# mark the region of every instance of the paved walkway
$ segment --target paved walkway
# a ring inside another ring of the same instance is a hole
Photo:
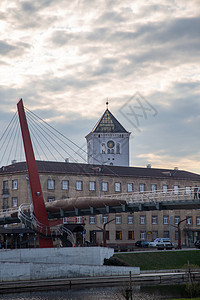
[[[130,276],[111,276],[113,277],[106,276],[101,277],[93,277],[71,278],[50,279],[42,280],[27,281],[7,282],[0,282],[0,293],[3,294],[7,293],[26,292],[26,291],[58,289],[63,288],[69,289],[74,288],[80,289],[81,286],[87,287],[96,286],[109,286],[121,283],[126,283],[130,282]],[[133,284],[147,285],[152,284],[175,284],[186,283],[188,280],[188,273],[185,271],[180,271],[175,271],[149,272],[141,272],[141,274],[132,276],[131,280]],[[192,272],[192,276],[196,281],[200,282],[200,271],[195,271],[197,272]]]

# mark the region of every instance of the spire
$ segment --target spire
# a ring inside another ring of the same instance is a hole
[[[100,119],[94,127],[92,131],[92,132],[107,133],[127,133],[127,131],[125,129],[113,115],[109,110],[108,107]],[[108,100],[106,103],[107,107],[108,105]]]
[[[108,99],[107,97],[107,101],[106,104],[108,110],[108,106],[109,102],[108,103]]]

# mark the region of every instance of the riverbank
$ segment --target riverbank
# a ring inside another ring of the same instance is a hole
[[[100,286],[124,286],[130,284],[130,274],[126,276],[107,276],[70,278],[60,278],[37,280],[21,280],[13,282],[0,282],[0,294],[34,291],[50,290],[63,289],[75,289],[88,288]],[[178,284],[185,284],[188,280],[188,274],[187,270],[172,270],[169,272],[163,270],[162,272],[143,272],[137,275],[131,275],[131,281],[133,285],[155,285]],[[192,278],[197,281],[200,281],[200,272],[192,272]]]

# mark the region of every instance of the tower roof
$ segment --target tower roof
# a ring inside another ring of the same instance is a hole
[[[109,110],[110,109],[106,109],[106,110],[102,116],[92,130],[92,132],[101,133],[128,133],[125,129],[113,115]]]

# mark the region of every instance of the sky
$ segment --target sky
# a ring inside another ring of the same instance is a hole
[[[39,116],[82,148],[86,146],[85,136],[89,133],[106,109],[106,101],[110,102],[108,108],[131,135],[130,142],[130,165],[144,167],[149,163],[155,168],[175,168],[200,173],[200,138],[198,134],[200,125],[200,13],[200,0],[134,0],[106,0],[91,1],[45,0],[25,1],[4,0],[0,1],[0,137],[16,111],[16,105],[21,97],[25,106]]]

